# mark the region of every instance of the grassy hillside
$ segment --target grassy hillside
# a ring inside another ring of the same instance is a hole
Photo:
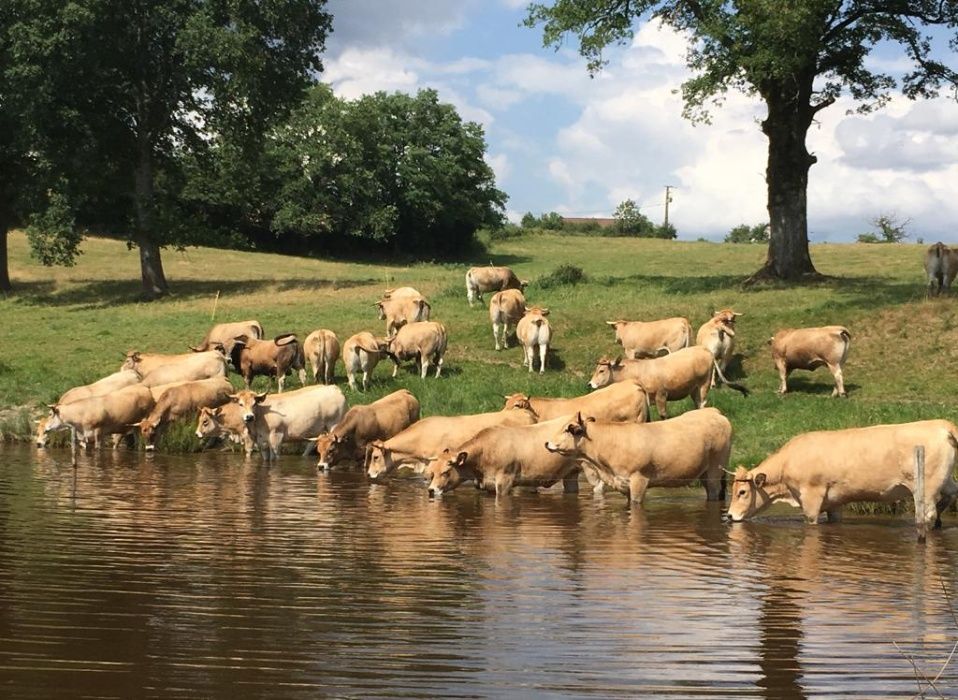
[[[809,287],[742,290],[740,280],[759,267],[765,255],[761,246],[535,235],[494,244],[488,258],[534,281],[526,293],[529,301],[550,307],[556,345],[545,377],[531,376],[521,367],[520,349],[495,352],[486,308],[467,306],[463,281],[466,264],[369,265],[207,249],[165,253],[165,266],[174,294],[158,303],[138,303],[138,254],[116,241],[90,239],[75,269],[45,269],[30,260],[23,236],[11,236],[11,274],[20,292],[0,302],[4,328],[0,348],[0,408],[27,406],[34,414],[68,388],[116,370],[127,349],[178,352],[201,338],[210,324],[217,292],[216,321],[259,318],[269,335],[292,330],[304,336],[314,328],[330,327],[343,339],[361,329],[384,330],[371,305],[386,287],[413,284],[433,301],[433,319],[445,322],[451,337],[444,378],[422,382],[410,371],[390,380],[391,363],[379,365],[369,395],[346,393],[351,402],[366,402],[404,385],[421,399],[425,416],[498,409],[503,394],[518,391],[547,395],[581,394],[597,357],[617,352],[606,318],[649,319],[684,314],[697,329],[712,309],[730,306],[741,312],[737,340],[742,362],[732,371],[754,390],[747,400],[729,389],[713,392],[711,402],[728,414],[736,430],[734,461],[753,464],[794,434],[808,430],[937,417],[955,419],[958,357],[958,299],[925,300],[920,245],[818,245],[811,252],[819,270],[838,279]],[[793,393],[781,399],[773,392],[778,384],[766,341],[779,327],[846,324],[852,332],[852,346],[845,374],[849,400],[830,399],[832,380],[826,369],[792,375]],[[589,279],[584,283],[543,288],[534,282],[565,262],[583,267]],[[7,431],[24,432],[24,425],[12,425],[7,409]],[[687,400],[674,406],[677,411],[691,407]]]

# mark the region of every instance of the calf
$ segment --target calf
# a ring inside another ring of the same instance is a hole
[[[787,377],[794,370],[812,370],[826,365],[834,378],[836,386],[831,395],[846,397],[843,376],[843,366],[847,358],[850,342],[850,334],[847,328],[840,326],[827,326],[815,328],[787,329],[778,331],[771,339],[771,350],[774,363],[779,373],[780,381],[779,394],[785,394],[787,390]]]
[[[263,339],[264,333],[262,325],[255,320],[216,324],[208,332],[199,345],[188,347],[195,352],[201,352],[216,349],[221,345],[227,356],[231,354],[235,338],[242,335],[257,339]]]
[[[268,397],[266,393],[257,394],[247,389],[231,396],[232,401],[241,407],[244,422],[252,425],[250,433],[259,446],[264,459],[276,460],[283,440],[305,440],[331,430],[341,419],[346,410],[346,400],[341,390],[333,385],[305,387],[284,395],[276,395]]]
[[[251,385],[251,381],[257,376],[266,376],[277,381],[278,391],[282,393],[286,374],[293,369],[297,370],[301,385],[306,385],[305,360],[303,350],[295,334],[289,333],[277,336],[271,341],[254,339],[244,335],[236,337],[231,356],[232,364],[242,376],[247,390]]]
[[[476,299],[482,302],[482,293],[487,292],[495,292],[510,289],[524,290],[528,283],[519,279],[509,267],[495,267],[491,265],[487,267],[474,267],[468,270],[465,276],[467,297],[471,307]]]
[[[413,288],[409,287],[396,290],[388,290],[382,299],[374,304],[378,310],[380,320],[386,320],[386,335],[389,339],[405,324],[429,320],[431,307],[427,300]]]
[[[584,459],[595,469],[599,477],[612,488],[628,495],[632,503],[642,503],[649,487],[676,487],[687,486],[697,479],[703,479],[708,500],[724,500],[724,471],[727,466],[731,447],[731,423],[716,408],[692,410],[670,420],[644,424],[597,422],[586,421],[580,414],[560,428],[545,445],[546,449],[566,456]]]
[[[509,326],[517,324],[525,313],[526,305],[523,293],[518,289],[509,289],[495,293],[491,299],[489,310],[495,342],[495,347],[497,351],[504,347],[508,347]],[[502,342],[500,346],[500,328],[502,333]]]
[[[367,447],[364,466],[370,478],[376,479],[402,466],[408,466],[421,472],[433,456],[441,453],[443,449],[461,444],[483,429],[495,425],[530,425],[536,422],[534,414],[527,410],[505,410],[489,413],[459,416],[433,416],[420,420],[388,440],[371,442]]]
[[[351,407],[332,430],[316,438],[316,446],[318,457],[318,467],[325,470],[339,463],[349,461],[362,462],[367,444],[373,441],[387,440],[419,420],[420,412],[420,402],[407,390],[401,389],[386,396],[370,404]]]
[[[410,323],[402,326],[393,338],[387,342],[386,353],[394,362],[392,377],[396,378],[401,361],[416,358],[420,365],[421,378],[425,379],[428,373],[430,364],[436,364],[436,378],[440,376],[443,363],[443,358],[447,345],[447,336],[445,328],[442,323],[425,321]]]
[[[196,438],[205,439],[224,437],[235,443],[242,444],[247,458],[251,456],[254,448],[254,441],[250,431],[250,426],[244,419],[244,409],[236,403],[230,402],[214,408],[200,408],[196,432]]]
[[[724,373],[734,353],[735,337],[735,320],[740,314],[729,309],[725,309],[714,313],[711,319],[703,324],[699,329],[696,336],[696,344],[708,348],[716,359],[719,369]],[[711,386],[715,387],[715,376],[713,375]]]
[[[159,397],[149,415],[136,424],[139,429],[147,451],[153,450],[160,429],[166,424],[191,414],[203,408],[214,408],[229,402],[234,389],[227,379],[219,377],[211,379],[183,383],[170,387]]]
[[[924,267],[928,280],[928,296],[935,296],[950,290],[951,285],[958,272],[958,252],[939,242],[927,248],[924,258]]]
[[[314,383],[318,383],[321,375],[323,383],[328,384],[333,382],[335,365],[340,355],[340,346],[338,338],[333,331],[326,329],[318,329],[309,334],[305,340],[303,346],[305,357],[309,362],[313,373]]]
[[[188,354],[178,361],[161,365],[144,375],[141,383],[147,387],[157,387],[161,385],[189,381],[196,381],[218,377],[225,377],[227,373],[226,359],[222,353],[216,350]]]
[[[536,306],[525,310],[524,314],[517,324],[516,331],[517,337],[524,350],[524,365],[528,365],[529,373],[533,372],[533,367],[536,348],[538,348],[539,360],[539,373],[543,375],[546,365],[546,359],[551,337],[551,327],[547,318],[550,310]]]
[[[736,522],[752,517],[776,501],[782,501],[801,508],[809,524],[816,524],[821,512],[826,512],[830,521],[840,520],[842,506],[847,503],[865,501],[892,502],[908,497],[914,490],[914,449],[920,444],[925,450],[924,512],[916,512],[916,521],[940,527],[940,515],[956,498],[958,487],[953,478],[958,444],[958,429],[953,423],[943,420],[928,420],[909,423],[807,433],[795,437],[750,472],[741,466],[736,472],[727,517]]]
[[[362,387],[365,392],[368,388],[369,376],[382,358],[387,354],[388,340],[374,337],[372,333],[364,331],[351,336],[343,345],[343,358],[349,385],[351,389],[356,390],[356,374],[362,371]]]
[[[95,447],[99,448],[103,436],[113,434],[126,434],[130,429],[129,425],[138,422],[155,406],[149,388],[141,385],[133,385],[106,395],[80,399],[71,403],[53,405],[45,427],[47,433],[66,425],[71,431],[71,444],[72,464],[76,466],[76,451],[78,436],[85,441],[93,440]]]
[[[612,384],[596,391],[576,398],[551,398],[529,397],[524,394],[519,393],[506,396],[505,409],[515,408],[528,409],[534,413],[539,421],[547,421],[558,417],[580,412],[601,421],[624,422],[646,422],[648,415],[648,400],[644,389],[634,382],[626,381]]]
[[[606,322],[615,331],[615,342],[622,346],[626,357],[630,359],[656,357],[664,353],[670,353],[689,346],[691,342],[691,327],[687,318],[675,317],[651,322],[615,320]]]
[[[543,445],[563,425],[573,419],[572,415],[528,426],[494,426],[485,429],[454,449],[444,449],[440,455],[432,459],[426,469],[429,495],[436,496],[454,489],[464,481],[473,480],[478,488],[494,491],[497,496],[508,494],[514,486],[548,487],[562,480],[565,492],[578,492],[578,459],[546,450]]]
[[[705,406],[714,371],[723,383],[747,396],[749,390],[741,385],[727,380],[718,368],[715,358],[708,349],[698,346],[693,346],[662,357],[644,360],[600,360],[588,385],[591,389],[600,388],[616,382],[630,380],[642,386],[650,400],[654,399],[660,418],[667,418],[667,401],[691,397],[697,409]]]

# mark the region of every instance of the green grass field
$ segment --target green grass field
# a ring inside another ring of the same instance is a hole
[[[804,431],[939,417],[955,419],[958,357],[958,299],[925,300],[921,245],[816,245],[811,253],[818,269],[833,280],[799,288],[773,287],[744,290],[740,282],[762,264],[763,246],[533,235],[492,244],[488,255],[472,264],[504,263],[529,280],[528,301],[550,307],[555,343],[546,376],[531,375],[522,368],[519,348],[495,353],[486,307],[468,307],[463,282],[468,263],[397,265],[353,263],[209,249],[166,252],[164,263],[174,293],[160,302],[138,303],[138,256],[121,242],[90,238],[76,268],[44,268],[30,260],[24,236],[15,233],[10,240],[11,274],[19,292],[0,301],[3,325],[0,359],[0,408],[6,437],[23,437],[29,430],[28,421],[69,387],[91,381],[117,369],[126,350],[182,352],[208,329],[217,293],[215,321],[257,318],[270,336],[289,330],[304,336],[318,327],[332,328],[342,340],[362,329],[384,332],[372,306],[385,288],[410,284],[431,299],[434,319],[445,323],[451,340],[443,378],[421,381],[411,369],[390,380],[391,362],[380,364],[368,395],[347,390],[341,364],[337,373],[350,402],[363,403],[405,386],[421,399],[424,415],[476,412],[500,408],[503,394],[519,391],[537,395],[571,396],[583,393],[596,359],[618,351],[605,319],[646,320],[676,315],[688,316],[695,330],[715,308],[731,307],[740,312],[737,338],[740,360],[730,372],[753,389],[749,399],[727,389],[713,392],[709,401],[728,415],[736,431],[732,462],[753,465],[791,436]],[[852,331],[852,345],[845,373],[850,399],[831,399],[832,380],[826,369],[792,375],[788,397],[776,396],[777,378],[766,341],[778,328],[842,323]],[[543,289],[534,282],[566,262],[582,267],[588,277],[584,283]],[[691,408],[690,400],[672,404],[675,413]],[[176,443],[179,449],[191,447],[187,436]]]

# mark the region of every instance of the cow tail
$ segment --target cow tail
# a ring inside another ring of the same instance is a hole
[[[714,369],[722,383],[740,392],[743,396],[747,397],[750,392],[744,385],[729,381],[722,372],[715,358],[713,358],[713,365]]]
[[[850,333],[847,329],[843,328],[839,333],[839,335],[842,340],[844,344],[844,347],[841,360],[842,364],[844,364],[846,358],[849,350],[851,337]]]
[[[304,348],[302,343],[299,343],[298,338],[295,342],[295,359],[294,368],[298,370],[305,369],[306,365]]]

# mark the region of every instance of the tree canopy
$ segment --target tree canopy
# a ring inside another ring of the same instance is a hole
[[[958,73],[935,57],[933,27],[947,28],[952,48],[958,44],[958,3],[951,0],[742,0],[555,0],[552,4],[531,3],[525,22],[530,27],[542,25],[545,45],[558,47],[567,33],[575,34],[590,71],[601,70],[605,48],[631,39],[637,22],[657,20],[689,35],[687,62],[694,75],[682,85],[686,117],[707,120],[710,107],[716,106],[730,89],[761,97],[769,111],[761,126],[769,141],[769,158],[766,174],[771,231],[768,258],[763,273],[777,278],[796,278],[814,272],[808,250],[806,190],[808,169],[817,159],[805,149],[805,135],[816,114],[845,94],[857,101],[859,111],[866,112],[883,106],[897,89],[910,98],[936,96],[942,87],[958,85]],[[865,60],[878,44],[896,45],[913,67],[900,77],[878,70]]]

